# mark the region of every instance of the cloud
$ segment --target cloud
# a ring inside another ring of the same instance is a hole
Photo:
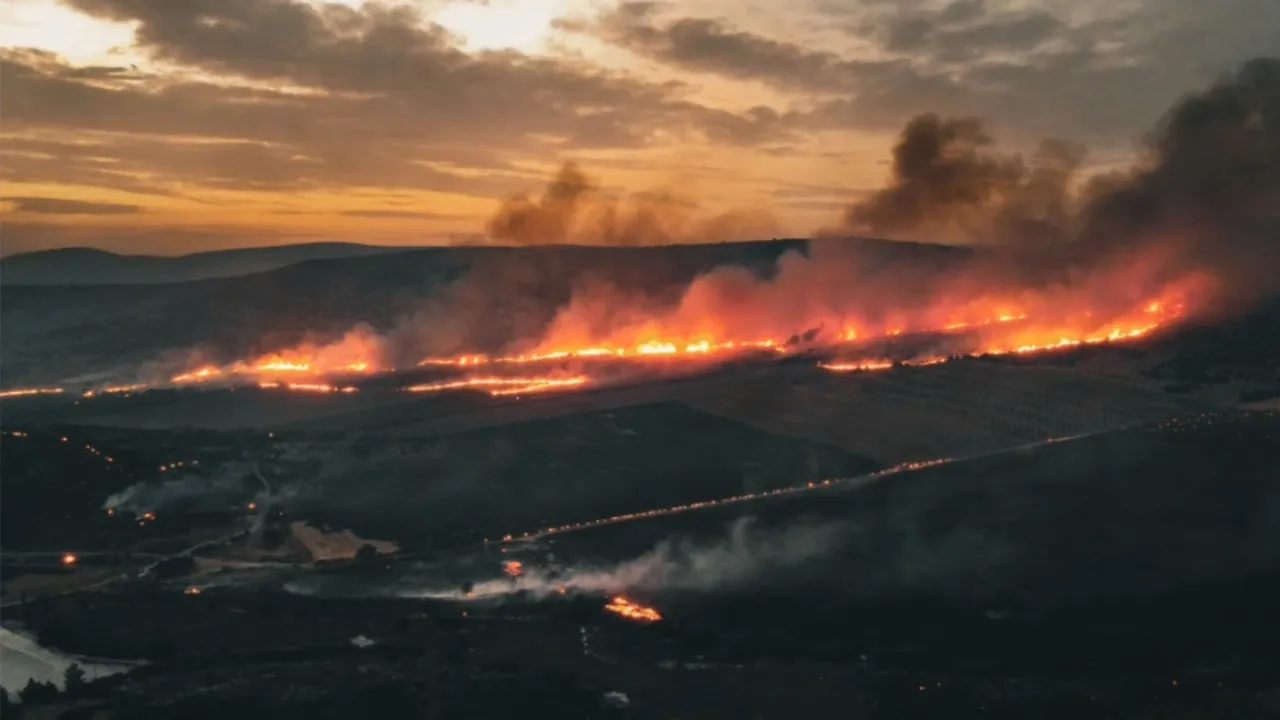
[[[160,192],[196,187],[261,190],[287,190],[363,186],[415,188],[490,197],[508,194],[525,178],[516,161],[573,152],[645,148],[660,138],[749,145],[785,138],[787,126],[768,112],[733,113],[692,102],[684,88],[602,69],[575,59],[535,58],[508,51],[469,54],[454,46],[454,37],[410,8],[367,4],[361,10],[289,0],[170,3],[135,0],[73,0],[66,4],[101,18],[136,23],[136,50],[172,69],[145,74],[126,67],[75,68],[53,53],[21,48],[0,49],[0,71],[5,87],[5,159],[16,158],[23,167],[3,170],[8,179],[35,182],[72,182],[110,188],[146,182]],[[45,144],[44,151],[23,152],[8,142]]]
[[[0,201],[14,206],[14,212],[57,215],[111,215],[140,213],[142,209],[138,205],[128,204],[92,202],[63,199],[59,198],[10,196],[1,198]]]
[[[1212,7],[1175,0],[1176,8],[1150,0],[1117,6],[1091,2],[1069,14],[1052,6],[1039,7],[958,0],[942,5],[913,2],[819,3],[828,27],[845,27],[855,43],[805,42],[745,30],[724,18],[675,16],[684,6],[650,2],[625,3],[576,28],[642,56],[689,71],[763,83],[795,97],[797,113],[780,113],[796,130],[887,130],[920,113],[986,117],[994,127],[1017,131],[1020,142],[1048,135],[1079,138],[1094,147],[1125,147],[1181,94],[1252,57],[1273,51],[1271,35],[1280,24],[1280,9],[1234,0]]]
[[[858,82],[905,70],[903,63],[862,62],[843,59],[836,54],[808,49],[797,44],[773,39],[736,29],[724,20],[700,18],[659,19],[660,11],[670,6],[652,2],[628,2],[603,15],[596,22],[568,25],[572,29],[590,32],[608,41],[649,58],[695,71],[717,74],[738,79],[757,80],[794,90],[799,89],[821,92],[851,92]]]

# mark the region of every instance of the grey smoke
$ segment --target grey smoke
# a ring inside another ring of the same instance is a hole
[[[633,591],[680,591],[702,593],[725,591],[760,584],[773,574],[784,571],[838,549],[847,530],[842,524],[833,523],[764,530],[756,528],[753,518],[743,518],[733,524],[724,539],[709,544],[683,540],[666,540],[638,557],[611,565],[581,564],[555,576],[541,569],[530,569],[515,583],[500,579],[475,583],[472,597],[489,598],[522,592],[549,596],[562,588],[570,593],[609,594]],[[433,590],[414,590],[401,592],[405,596],[461,599],[461,589],[445,588]]]
[[[534,198],[526,194],[516,195],[505,200],[487,224],[487,235],[496,242],[519,245],[586,244],[608,246],[665,245],[684,242],[711,242],[748,239],[776,233],[777,224],[771,215],[762,211],[731,211],[709,216],[700,213],[698,203],[668,191],[634,193],[621,197],[608,194],[575,164],[571,162],[562,166],[540,197]]]
[[[175,505],[198,502],[225,503],[234,502],[243,492],[242,478],[253,469],[248,465],[229,464],[221,467],[211,475],[205,476],[195,473],[186,473],[175,479],[158,482],[139,482],[107,497],[102,506],[103,510],[112,509],[139,514],[151,511],[159,511]]]

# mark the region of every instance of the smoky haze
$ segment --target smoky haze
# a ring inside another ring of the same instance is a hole
[[[757,528],[753,518],[747,517],[733,523],[722,538],[714,541],[681,539],[666,539],[637,557],[612,564],[582,563],[556,573],[539,568],[529,570],[513,583],[508,578],[478,582],[469,588],[471,597],[480,599],[501,597],[519,592],[545,596],[564,591],[572,593],[607,594],[631,591],[711,593],[758,585],[775,574],[791,572],[795,567],[835,551],[847,542],[849,528],[841,522],[768,528]],[[460,599],[467,597],[460,587],[415,588],[401,588],[402,596]]]
[[[774,235],[778,226],[772,215],[765,211],[730,211],[709,215],[702,213],[698,203],[668,191],[651,191],[620,196],[607,193],[575,163],[570,162],[563,165],[540,196],[516,195],[504,201],[486,225],[487,236],[497,243],[520,245],[585,244],[607,246],[665,245],[692,242],[719,242],[750,239]]]

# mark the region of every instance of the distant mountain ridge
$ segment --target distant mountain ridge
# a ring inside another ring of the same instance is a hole
[[[304,244],[211,251],[180,256],[124,255],[86,247],[57,249],[16,254],[0,259],[0,285],[74,285],[163,284],[232,277],[274,270],[301,262],[378,255],[415,249],[411,246],[391,247],[338,242],[321,242]]]

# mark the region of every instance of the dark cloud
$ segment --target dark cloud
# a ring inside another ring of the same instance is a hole
[[[857,82],[905,71],[905,64],[850,61],[831,53],[816,51],[797,45],[738,30],[721,20],[690,18],[662,21],[656,15],[668,5],[651,2],[629,2],[603,15],[595,23],[573,25],[574,29],[589,31],[608,41],[650,58],[691,70],[718,74],[739,79],[764,81],[787,89],[826,92],[851,92]]]
[[[1051,38],[1059,35],[1066,28],[1063,23],[1046,12],[1031,12],[1017,16],[993,19],[989,21],[936,32],[924,38],[943,60],[954,61],[976,58],[995,52],[1032,50]]]
[[[1096,21],[1071,20],[1067,14],[1042,8],[998,9],[979,0],[957,0],[945,5],[903,2],[818,3],[833,27],[846,27],[863,42],[880,46],[865,60],[742,30],[721,19],[677,17],[683,6],[648,2],[625,4],[581,28],[640,55],[689,70],[766,83],[785,92],[804,94],[811,110],[799,116],[783,115],[794,127],[806,129],[886,129],[900,126],[905,119],[928,111],[957,116],[980,115],[1021,144],[1048,135],[1081,138],[1092,146],[1125,147],[1186,89],[1211,80],[1213,76],[1260,52],[1270,51],[1280,22],[1280,5],[1234,0],[1211,6],[1184,0],[1170,0],[1175,6],[1146,2],[1115,9]]]
[[[727,212],[708,216],[700,212],[697,203],[671,192],[635,193],[621,197],[606,193],[572,162],[562,167],[539,198],[520,193],[505,200],[487,224],[488,237],[498,243],[524,245],[581,244],[619,246],[656,245],[690,242],[710,242],[751,239],[773,235],[777,229],[775,220],[766,212]]]
[[[56,215],[108,215],[131,214],[142,212],[142,208],[134,204],[103,203],[44,197],[11,196],[0,198],[0,203],[12,204],[15,212]]]
[[[961,23],[975,20],[986,13],[985,0],[955,0],[938,12],[938,19],[941,23],[948,24]]]

